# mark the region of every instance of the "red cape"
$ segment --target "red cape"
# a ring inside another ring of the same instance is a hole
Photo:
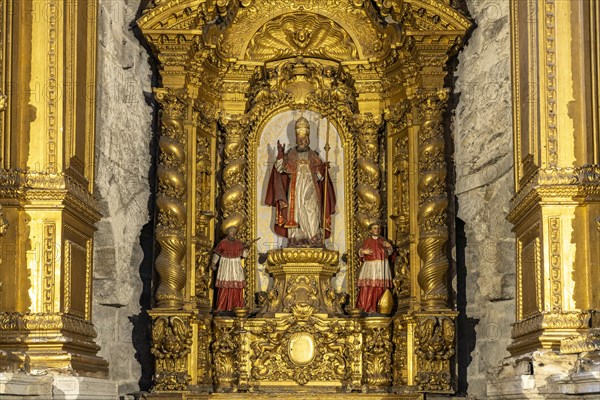
[[[276,169],[274,164],[270,175],[265,198],[265,204],[276,208],[276,220],[274,226],[274,230],[277,235],[284,237],[288,237],[288,229],[284,227],[287,222],[287,194],[290,188],[290,175],[286,173],[279,173]],[[335,212],[336,200],[334,188],[329,173],[325,180],[318,181],[316,174],[317,170],[324,174],[323,162],[314,150],[308,150],[312,175],[317,197],[320,201],[320,209],[323,210],[324,185],[327,184],[327,202],[325,205],[326,221],[325,225],[325,238],[329,238],[331,234],[331,215]],[[289,163],[287,159],[291,159],[292,164],[297,155],[296,149],[290,149],[286,155],[286,160],[283,162]]]

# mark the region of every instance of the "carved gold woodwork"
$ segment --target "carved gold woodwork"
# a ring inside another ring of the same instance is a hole
[[[600,211],[600,160],[598,156],[598,113],[587,108],[585,104],[597,104],[597,63],[587,60],[597,60],[600,49],[595,29],[599,17],[597,6],[585,1],[560,2],[548,0],[511,1],[513,68],[513,110],[515,190],[508,219],[514,226],[517,250],[516,271],[516,319],[512,331],[513,343],[508,347],[512,355],[519,355],[532,351],[551,349],[571,354],[584,352],[593,347],[594,316],[600,305],[597,290],[600,279],[596,261],[600,256],[600,236],[594,222]],[[575,24],[565,16],[580,12],[582,19]],[[581,41],[571,42],[570,37],[579,37]],[[559,82],[570,82],[562,89]],[[557,34],[559,25],[563,33]]]
[[[161,134],[159,140],[159,157],[157,173],[158,177],[157,203],[158,215],[156,238],[159,245],[159,251],[155,264],[156,270],[159,275],[159,284],[155,294],[159,307],[167,307],[176,308],[182,305],[183,297],[183,291],[186,281],[186,269],[183,263],[186,253],[186,239],[185,230],[187,219],[185,195],[187,190],[186,173],[186,148],[187,136],[183,121],[186,117],[188,103],[185,91],[175,91],[167,89],[155,89],[155,95],[162,108],[161,123]]]
[[[235,396],[235,392],[250,392],[259,399],[262,391],[283,392],[298,389],[335,397],[334,391],[373,393],[386,398],[420,398],[419,392],[450,392],[452,385],[449,360],[455,340],[446,282],[448,263],[444,250],[448,236],[445,218],[447,210],[445,147],[442,122],[446,93],[443,89],[447,57],[459,49],[470,22],[446,1],[431,0],[377,1],[358,0],[295,1],[251,0],[158,0],[148,6],[138,23],[159,60],[163,87],[155,90],[171,97],[184,92],[192,101],[192,112],[169,116],[163,100],[162,137],[182,132],[171,146],[180,146],[186,161],[167,164],[159,156],[159,163],[186,184],[185,191],[176,191],[175,181],[167,179],[158,194],[169,199],[157,205],[161,214],[182,210],[174,230],[157,229],[157,242],[176,237],[179,248],[159,252],[157,264],[162,284],[157,292],[157,316],[179,316],[167,306],[199,313],[196,319],[181,320],[195,331],[187,358],[189,379],[177,374],[173,384],[191,395],[214,389]],[[236,315],[208,315],[212,298],[209,248],[228,226],[237,225],[244,240],[256,238],[258,220],[267,216],[257,214],[258,189],[257,150],[266,123],[283,111],[314,111],[332,123],[339,135],[344,155],[344,210],[345,254],[325,249],[274,249],[265,254],[274,286],[255,296],[259,250],[252,248],[244,262],[247,284],[245,298],[248,309],[236,310]],[[397,308],[393,318],[362,316],[356,311],[356,277],[361,264],[356,251],[370,221],[388,222],[387,236],[399,250],[394,267],[394,296]],[[329,280],[338,270],[340,257],[347,263],[347,293],[335,293]],[[163,383],[154,387],[156,396],[177,395]],[[435,321],[432,335],[427,334],[428,321]],[[177,129],[165,132],[165,123]],[[164,362],[159,371],[165,376]],[[182,372],[179,366],[170,372]]]
[[[421,128],[419,132],[419,208],[418,216],[419,230],[418,252],[423,262],[418,275],[418,282],[423,292],[423,302],[432,308],[446,308],[448,297],[447,276],[448,270],[447,245],[448,237],[447,218],[448,198],[446,187],[445,139],[444,135],[442,114],[446,108],[448,93],[443,90],[438,92],[424,95],[422,102],[417,106],[421,123]]]
[[[108,364],[97,355],[99,347],[94,340],[96,334],[92,321],[93,236],[95,230],[94,225],[101,217],[94,191],[94,175],[96,56],[96,30],[97,4],[93,2],[72,2],[53,0],[44,3],[44,18],[39,18],[40,3],[32,0],[2,2],[0,6],[0,24],[2,32],[0,43],[0,178],[0,203],[3,215],[0,219],[2,262],[0,274],[0,347],[9,354],[0,354],[1,362],[8,361],[20,370],[106,377]]]
[[[191,380],[190,368],[190,356],[193,340],[194,333],[192,316],[180,313],[179,314],[159,312],[151,312],[152,321],[152,343],[151,352],[155,359],[154,387],[159,391],[168,390],[186,390]]]
[[[346,295],[335,292],[331,285],[331,278],[339,271],[339,252],[325,249],[300,249],[284,248],[269,251],[267,257],[267,270],[274,278],[273,288],[267,294],[267,298],[262,307],[260,315],[273,315],[277,313],[290,313],[293,307],[304,304],[310,305],[318,312],[334,316],[343,314],[342,307],[346,300]]]

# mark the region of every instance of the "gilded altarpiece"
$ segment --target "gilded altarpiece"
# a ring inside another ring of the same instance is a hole
[[[153,353],[156,357],[153,396],[167,398],[200,398],[225,392],[230,397],[277,393],[284,396],[298,390],[323,396],[388,396],[392,398],[421,398],[423,393],[453,393],[452,361],[455,345],[454,321],[456,316],[448,290],[448,206],[443,119],[449,90],[444,87],[447,59],[458,51],[471,22],[447,0],[369,1],[365,0],[289,1],[259,0],[155,0],[137,22],[160,63],[161,87],[154,89],[161,111],[159,142],[156,240],[158,244],[156,306],[149,312],[153,319]],[[310,121],[313,147],[331,163],[338,200],[331,237],[321,247],[288,247],[265,227],[275,218],[262,202],[267,172],[274,161],[275,142],[272,129],[288,129],[301,115]],[[355,308],[358,294],[357,280],[361,265],[358,250],[370,224],[379,221],[386,227],[385,234],[394,247],[393,300],[377,314],[365,314]],[[261,236],[243,261],[245,279],[244,306],[229,313],[215,313],[214,273],[210,267],[212,250],[230,227],[236,227],[238,239],[249,241]]]

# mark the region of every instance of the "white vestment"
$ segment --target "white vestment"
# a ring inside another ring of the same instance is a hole
[[[293,216],[288,215],[287,221],[293,220],[298,223],[298,228],[288,228],[288,238],[292,240],[310,240],[318,237],[321,233],[321,221],[323,217],[320,205],[316,195],[315,184],[309,168],[309,164],[308,152],[298,152],[298,161],[296,181],[294,192],[291,187],[288,193],[288,214],[290,211],[290,206],[294,201]],[[280,159],[276,161],[275,167],[279,173],[287,173],[284,168],[284,159]],[[323,177],[317,172],[317,179],[322,181]],[[295,198],[291,200],[290,195],[294,193]]]

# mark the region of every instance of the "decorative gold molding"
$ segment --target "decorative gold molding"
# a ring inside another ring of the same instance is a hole
[[[569,337],[561,340],[560,347],[560,354],[577,354],[581,353],[588,352],[600,351],[600,329],[591,329],[587,334],[574,336]]]
[[[260,28],[251,39],[245,52],[247,59],[257,61],[265,61],[281,59],[299,55],[307,57],[314,57],[330,59],[338,61],[358,59],[358,53],[355,45],[347,33],[336,23],[317,14],[298,13],[285,15],[272,19]],[[298,26],[303,28],[298,30]]]

